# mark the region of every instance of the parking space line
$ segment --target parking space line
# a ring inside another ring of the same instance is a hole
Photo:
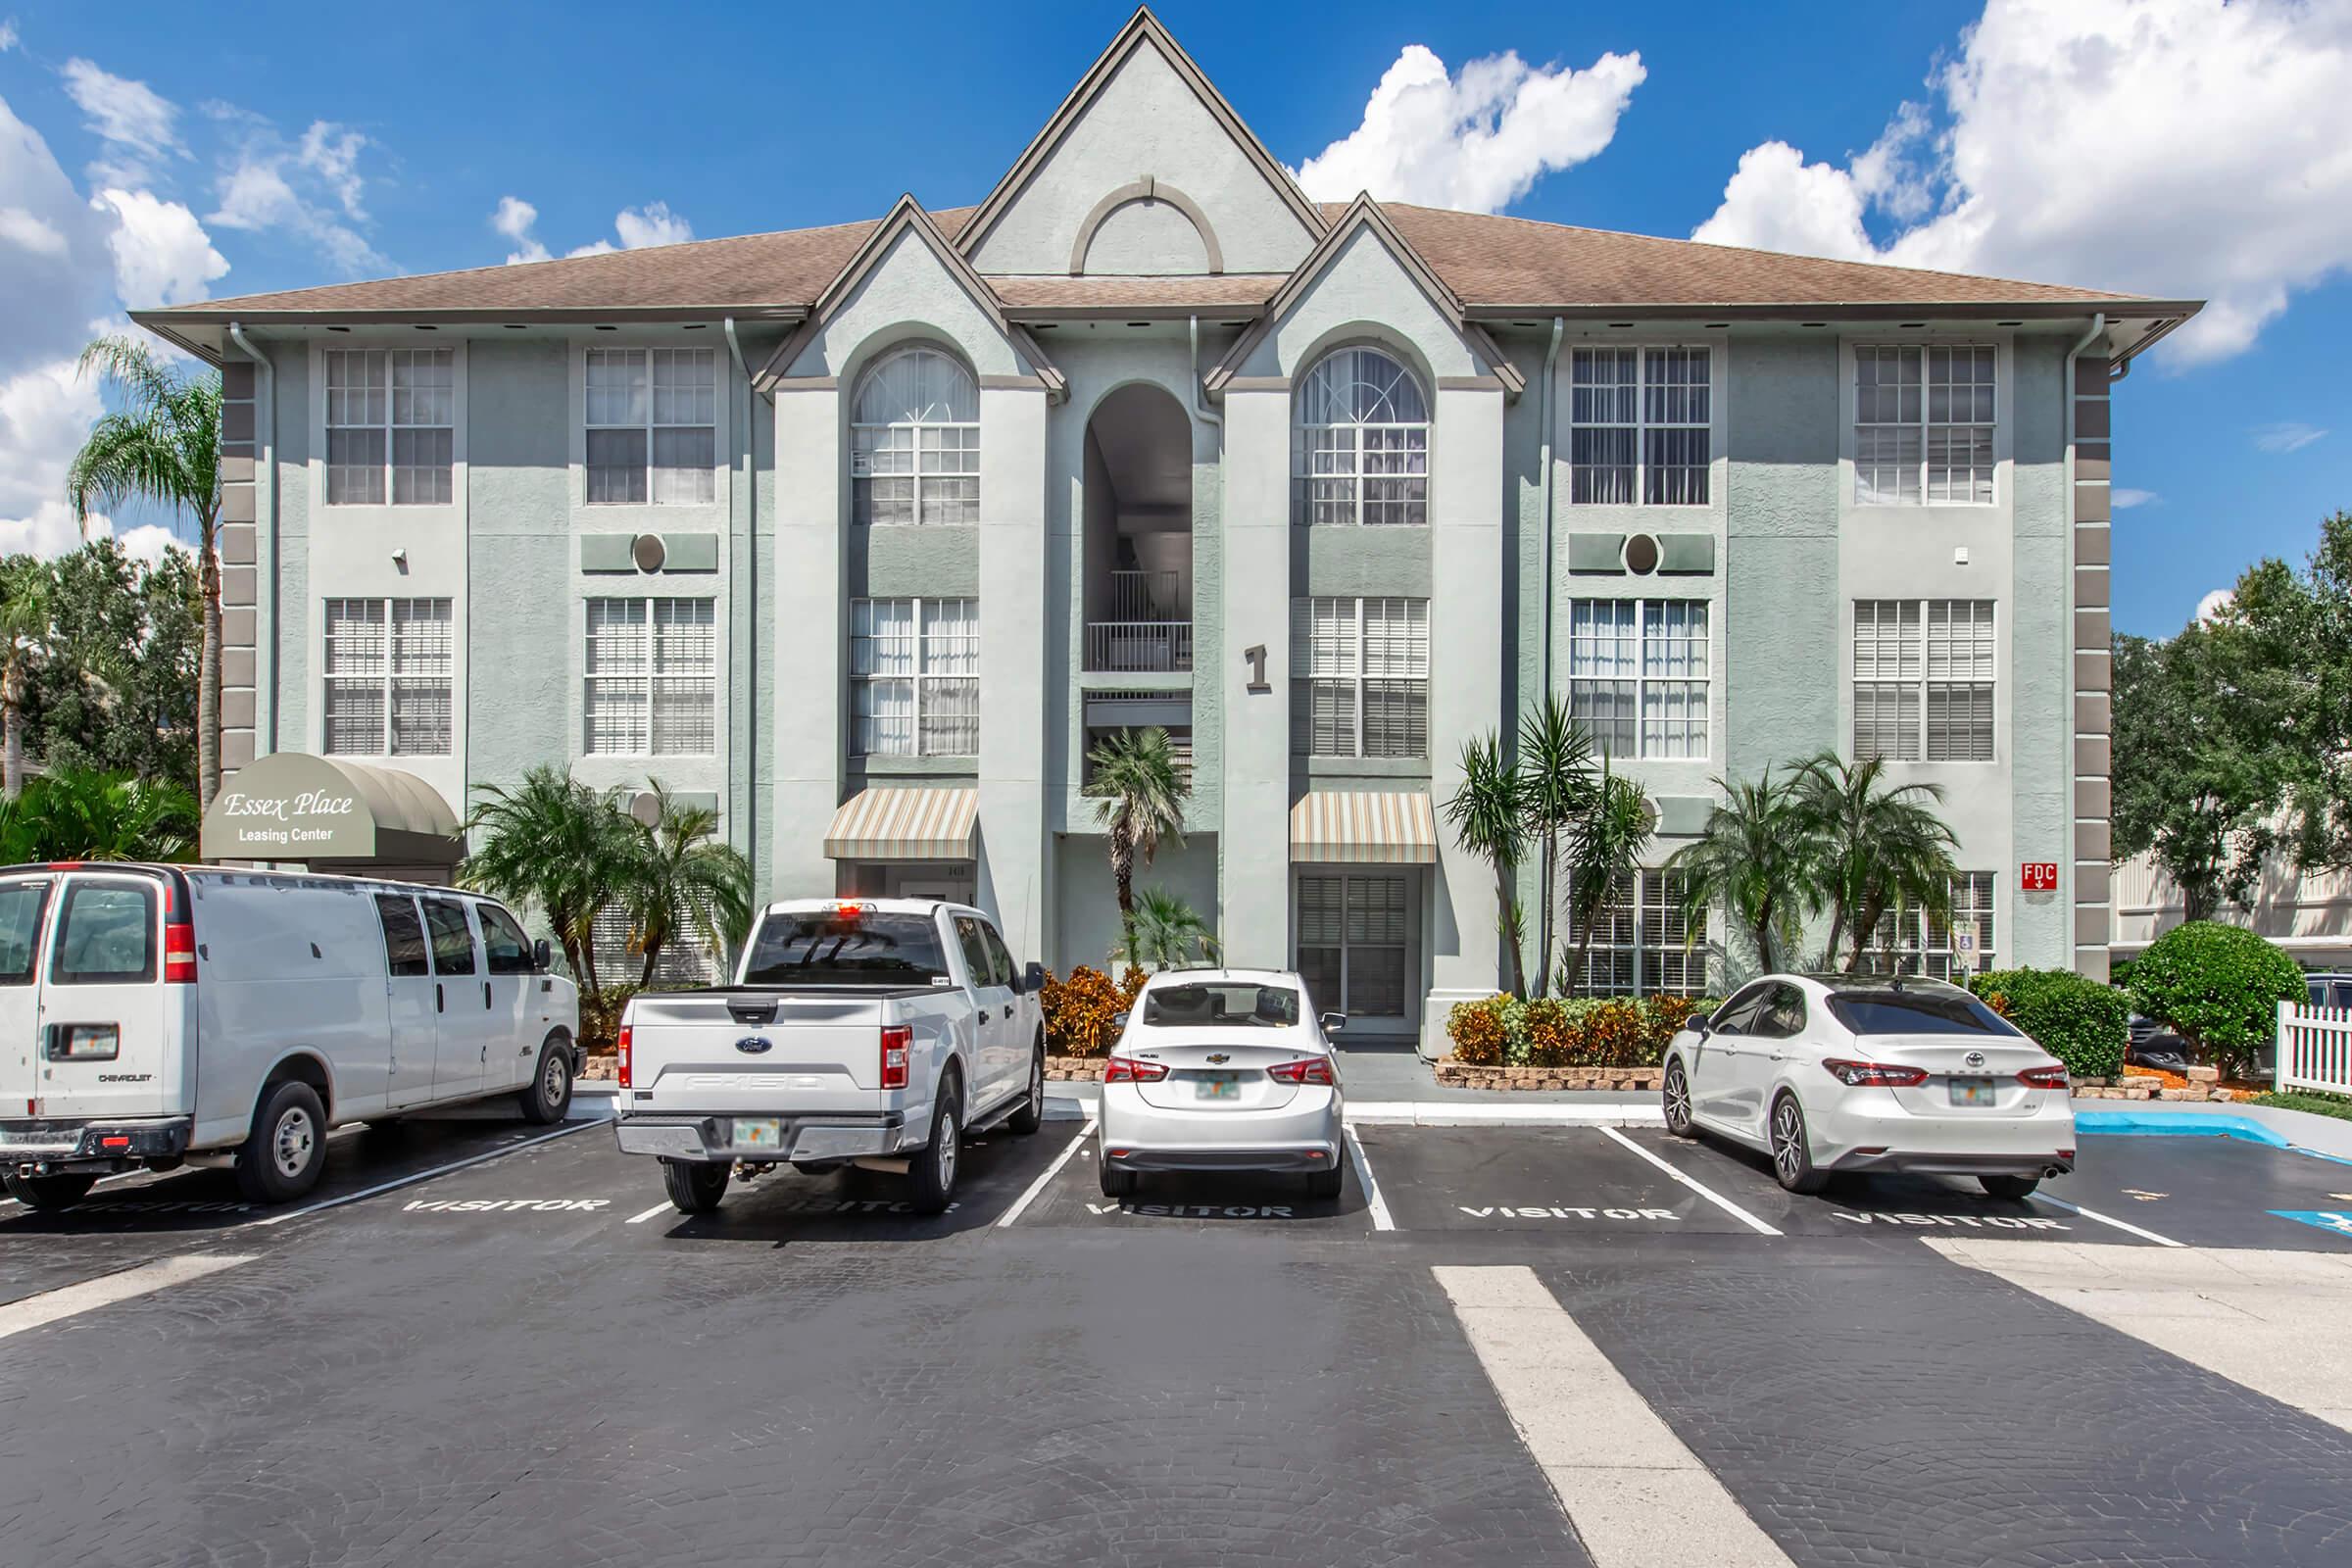
[[[1396,1226],[1359,1141],[1351,1128],[1344,1128],[1344,1140],[1376,1231],[1394,1231]]]
[[[673,1209],[674,1205],[666,1200],[631,1217],[623,1223],[633,1225],[645,1222]]]
[[[116,1302],[140,1297],[252,1261],[251,1255],[214,1253],[169,1257],[87,1281],[46,1292],[0,1306],[0,1339]]]
[[[246,1222],[238,1228],[265,1227],[355,1202],[481,1164],[604,1124],[603,1119],[574,1122],[537,1136],[460,1160],[433,1167],[369,1188]]]
[[[2166,1248],[2183,1248],[2185,1244],[2131,1223],[2045,1194],[2037,1192],[2030,1196],[2032,1200],[2053,1205],[2089,1220],[2103,1224]]]
[[[1777,1228],[1675,1167],[1672,1163],[1642,1148],[1612,1127],[1603,1126],[1596,1129],[1604,1136],[1725,1211],[1759,1234],[1776,1237],[1785,1234]]]
[[[997,1228],[1011,1227],[1093,1135],[1098,1123],[1090,1114],[1075,1138],[1034,1181],[997,1222]]]

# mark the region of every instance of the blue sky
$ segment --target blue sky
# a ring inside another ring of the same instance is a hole
[[[2120,389],[2118,485],[2147,498],[2117,514],[2116,621],[2126,631],[2170,632],[2258,555],[2306,553],[2322,514],[2352,503],[2352,405],[2336,368],[2352,345],[2352,181],[2340,154],[2352,141],[2352,0],[1997,0],[1994,5],[1688,6],[1492,3],[1273,7],[1171,2],[1159,13],[1279,158],[1297,168],[1365,127],[1323,174],[1403,199],[1449,198],[1557,221],[1903,261],[2226,302],[2186,343],[2158,348]],[[1125,5],[1032,6],[993,32],[972,29],[969,7],[680,6],[654,24],[640,5],[411,6],[389,15],[311,4],[242,4],[231,22],[204,8],[22,4],[0,39],[0,294],[24,302],[0,328],[0,543],[58,544],[55,473],[94,405],[57,367],[88,326],[132,304],[501,262],[518,250],[722,235],[877,216],[904,187],[933,207],[979,200],[1128,14]],[[1417,109],[1367,127],[1367,103],[1392,68]],[[492,221],[509,197],[535,209],[529,228]],[[1464,72],[1510,51],[1525,68]]]

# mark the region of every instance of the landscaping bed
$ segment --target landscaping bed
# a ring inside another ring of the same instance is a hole
[[[1447,1058],[1434,1063],[1436,1082],[1442,1087],[1511,1091],[1623,1091],[1655,1092],[1661,1088],[1662,1068],[1651,1066],[1591,1066],[1567,1067],[1478,1065]]]

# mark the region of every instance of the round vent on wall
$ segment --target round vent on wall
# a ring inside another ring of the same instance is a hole
[[[1636,574],[1646,575],[1657,570],[1662,555],[1660,543],[1654,535],[1643,533],[1629,536],[1624,547],[1624,562],[1628,570]]]
[[[636,566],[643,572],[656,572],[662,568],[665,560],[665,548],[661,536],[652,534],[642,534],[634,537],[631,546],[631,557]]]
[[[660,820],[660,799],[649,790],[635,795],[629,804],[629,812],[636,821],[649,828],[657,826]]]

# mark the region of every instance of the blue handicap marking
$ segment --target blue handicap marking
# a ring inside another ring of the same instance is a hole
[[[2352,1237],[2352,1213],[2337,1211],[2308,1211],[2271,1210],[2272,1215]]]

